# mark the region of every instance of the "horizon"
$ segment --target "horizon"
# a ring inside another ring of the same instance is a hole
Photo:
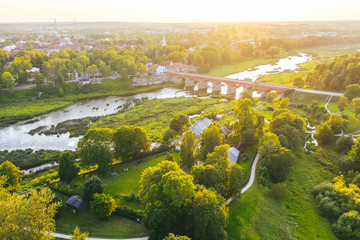
[[[0,23],[52,22],[54,18],[59,22],[79,22],[138,22],[161,23],[195,23],[218,22],[276,22],[319,21],[353,21],[360,20],[358,13],[360,10],[360,2],[355,0],[345,0],[340,3],[334,0],[324,1],[317,1],[305,0],[300,3],[281,0],[275,0],[270,2],[265,0],[256,0],[246,3],[230,0],[224,0],[219,4],[200,1],[183,0],[180,4],[175,5],[163,0],[156,0],[150,1],[140,0],[136,2],[127,2],[112,0],[97,1],[95,0],[80,0],[76,1],[64,0],[60,2],[37,0],[28,1],[24,0],[4,0],[2,5],[3,13],[0,17]]]

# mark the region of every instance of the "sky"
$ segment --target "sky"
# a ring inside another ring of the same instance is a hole
[[[299,21],[322,20],[360,20],[360,0],[271,0],[165,0],[47,0],[0,0],[0,22],[52,22],[55,18],[58,22],[67,21],[88,22],[118,21],[127,22],[223,22],[246,21]]]

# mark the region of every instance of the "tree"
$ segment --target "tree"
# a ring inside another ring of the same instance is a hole
[[[178,133],[181,134],[188,125],[189,123],[188,116],[184,114],[180,114],[175,116],[170,123],[170,128],[174,130]]]
[[[289,105],[289,98],[283,98],[279,103],[279,104],[278,108],[281,109],[286,109]]]
[[[223,134],[222,130],[218,124],[212,124],[206,128],[201,135],[200,144],[201,147],[200,150],[201,157],[204,161],[207,155],[207,154],[213,152],[214,148],[219,145],[223,143],[225,138]]]
[[[177,135],[177,132],[174,130],[170,128],[168,129],[167,129],[163,135],[162,142],[163,144],[168,145],[171,141],[175,139]]]
[[[230,163],[232,164],[228,167],[228,172],[229,178],[227,186],[228,189],[227,190],[228,195],[235,196],[237,196],[240,192],[241,189],[240,188],[242,184],[244,181],[244,177],[245,173],[243,168],[239,165],[234,163]]]
[[[55,223],[54,218],[57,208],[61,204],[57,202],[53,202],[55,195],[47,188],[40,189],[39,191],[33,190],[25,197],[9,193],[0,185],[0,217],[1,221],[0,234],[0,239],[36,239],[45,240],[54,239],[55,237],[51,235],[55,228]]]
[[[62,182],[66,182],[68,184],[75,178],[76,178],[79,172],[79,168],[75,165],[75,157],[71,152],[67,151],[62,153],[61,153],[59,161],[59,168],[58,173],[59,177]]]
[[[214,165],[196,165],[198,166],[193,166],[191,170],[191,174],[194,178],[194,183],[196,184],[200,184],[206,187],[207,188],[212,188],[218,193],[222,195],[226,195],[226,190],[225,181],[226,183],[225,175],[225,171],[223,171],[223,169],[215,167]]]
[[[356,115],[356,118],[360,112],[360,98],[356,97],[357,98],[353,98],[351,102],[351,108],[352,112]]]
[[[328,122],[332,130],[335,134],[340,133],[345,129],[344,124],[345,120],[343,119],[341,115],[335,114],[331,114]]]
[[[180,158],[185,166],[192,167],[190,166],[194,165],[195,160],[196,140],[196,135],[197,134],[193,133],[190,129],[186,131],[181,139],[180,152]]]
[[[195,193],[193,206],[194,226],[196,226],[192,235],[194,239],[204,239],[202,240],[210,239],[225,240],[227,235],[224,227],[227,221],[228,214],[228,210],[224,203],[224,199],[218,194],[210,190],[205,189],[201,189]]]
[[[145,130],[141,127],[133,126],[128,126],[124,125],[119,127],[114,134],[113,138],[114,144],[115,156],[123,160],[123,161],[127,161],[137,156],[140,152],[144,152],[149,151],[150,147],[150,139]]]
[[[331,128],[329,123],[326,122],[321,125],[317,127],[316,132],[316,133],[314,136],[318,143],[318,144],[323,146],[332,142],[334,138],[334,134]]]
[[[96,176],[92,176],[92,177],[88,179],[84,182],[82,195],[84,200],[85,201],[89,202],[92,200],[92,196],[96,193],[100,194],[104,192],[105,186],[101,180]]]
[[[103,218],[109,217],[111,214],[115,209],[116,203],[114,199],[109,195],[104,193],[98,194],[100,193],[96,193],[93,195],[93,199],[90,203],[91,209],[98,217]]]
[[[345,108],[345,107],[349,105],[349,101],[347,97],[343,96],[342,95],[339,99],[337,106],[339,110],[339,111],[343,112]]]
[[[235,112],[237,119],[233,125],[233,132],[229,136],[229,140],[235,144],[238,144],[241,140],[245,145],[250,146],[255,143],[257,139],[261,137],[263,133],[264,121],[264,117],[251,108],[252,102],[249,98],[237,100],[236,105]]]
[[[162,239],[170,233],[189,236],[190,238],[202,240],[209,239],[223,239],[224,233],[224,228],[227,217],[227,207],[223,198],[214,192],[206,189],[200,185],[194,185],[192,176],[185,173],[175,162],[163,161],[154,167],[150,167],[144,170],[141,175],[139,197],[145,207],[146,216],[143,220],[145,225],[149,230],[149,235],[150,239]],[[211,233],[215,238],[208,238]]]
[[[269,92],[266,96],[266,101],[270,103],[279,95],[275,92]]]
[[[15,81],[11,73],[9,72],[4,72],[4,74],[3,72],[1,76],[2,82],[2,87],[5,88],[9,89],[9,90],[12,94],[15,86]]]
[[[99,73],[98,67],[94,64],[92,66],[91,64],[88,68],[87,66],[86,73],[90,78],[91,78],[95,77],[97,73]]]
[[[179,236],[172,234],[174,233],[169,233],[169,235],[162,240],[192,240],[186,236]]]
[[[1,164],[0,165],[0,177],[3,176],[5,177],[5,182],[3,186],[10,192],[15,192],[19,190],[20,186],[20,182],[22,179],[23,173],[19,170],[21,169],[17,167],[12,163],[8,161],[6,161]]]
[[[300,88],[304,88],[305,84],[305,80],[304,80],[300,77],[296,77],[293,82],[293,85],[298,87]]]
[[[86,166],[95,165],[97,164],[98,166],[97,172],[101,175],[103,175],[107,173],[110,168],[110,163],[112,163],[113,159],[113,155],[110,148],[107,144],[100,142],[96,142],[90,146],[89,151],[88,158],[83,160],[82,161],[82,165]]]
[[[360,97],[360,85],[358,84],[351,84],[347,86],[346,85],[346,89],[344,93],[344,96],[348,98],[350,101],[354,98]]]
[[[71,236],[70,240],[85,240],[87,239],[89,234],[86,232],[81,233],[80,229],[77,225],[74,230],[73,234],[71,234]]]
[[[350,134],[350,136],[342,136],[336,141],[336,145],[335,148],[337,152],[342,153],[347,153],[351,148],[354,144],[353,138]]]

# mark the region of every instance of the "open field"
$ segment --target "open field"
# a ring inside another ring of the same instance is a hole
[[[214,76],[219,77],[224,77],[228,75],[246,70],[250,68],[255,67],[259,65],[269,64],[277,62],[280,58],[270,58],[268,59],[264,58],[260,58],[258,59],[254,59],[243,61],[244,62],[235,63],[227,65],[223,65],[217,66],[211,69],[206,75]]]
[[[301,52],[307,53],[312,55],[314,59],[324,62],[330,61],[334,56],[346,54],[351,55],[356,53],[360,48],[360,44],[340,44],[336,45],[332,45],[310,48],[298,50]]]
[[[218,103],[222,103],[222,100],[212,99],[206,98],[202,99],[181,97],[182,98],[164,99],[156,99],[145,101],[123,113],[115,115],[104,117],[91,125],[91,128],[107,127],[116,129],[121,125],[134,125],[143,127],[147,132],[153,141],[157,141],[161,140],[162,135],[166,129],[168,129],[171,121],[174,116],[180,114],[192,115],[195,114],[201,114],[205,109]]]
[[[120,216],[114,215],[109,218],[104,220],[96,217],[90,210],[88,206],[86,206],[76,215],[69,210],[70,209],[63,208],[56,219],[56,233],[62,233],[67,234],[72,233],[75,226],[79,226],[82,232],[87,231],[90,237],[115,238],[126,238],[143,237],[147,235],[145,227],[142,224],[130,219],[125,218]],[[60,194],[56,194],[63,202],[67,200],[66,196]]]
[[[271,240],[306,239],[337,239],[330,229],[330,224],[326,218],[322,217],[316,207],[315,202],[311,193],[313,186],[325,180],[331,179],[332,175],[324,170],[324,167],[317,162],[312,155],[307,155],[303,153],[297,153],[295,159],[294,165],[286,183],[289,191],[288,197],[282,202],[273,197],[272,191],[256,182],[249,191],[239,198],[234,200],[230,205],[229,214],[229,221],[227,227],[228,239],[246,239],[259,240],[264,239]]]

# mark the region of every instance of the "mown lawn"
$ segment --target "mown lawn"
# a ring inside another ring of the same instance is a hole
[[[262,58],[258,59],[247,60],[242,62],[225,65],[223,65],[217,66],[211,69],[206,75],[221,77],[222,77],[235,73],[240,72],[259,65],[269,64],[277,62],[280,58],[270,58],[268,59]]]
[[[107,219],[104,220],[97,217],[90,211],[89,207],[85,207],[76,215],[66,208],[61,211],[59,215],[56,219],[56,232],[66,234],[72,233],[75,226],[80,226],[81,231],[85,231],[89,233],[89,237],[116,238],[128,238],[143,237],[147,235],[146,229],[142,224],[130,219],[121,216],[113,215]]]
[[[228,240],[243,239],[260,240],[265,239],[270,240],[307,239],[322,239],[326,240],[337,239],[332,232],[330,224],[328,220],[320,215],[312,195],[311,194],[312,188],[319,183],[331,179],[333,176],[328,172],[324,170],[322,165],[316,161],[312,155],[307,155],[303,153],[297,153],[292,170],[286,182],[289,193],[286,199],[283,201],[276,200],[270,190],[256,182],[241,198],[235,200],[230,204],[229,213],[229,221],[227,226]]]
[[[138,193],[139,187],[139,183],[141,176],[142,171],[149,167],[154,166],[163,161],[166,160],[166,153],[160,154],[123,164],[116,168],[117,169],[113,170],[119,174],[119,176],[114,178],[110,176],[105,177],[101,178],[106,186],[105,192],[113,196],[120,195],[128,195],[132,193]],[[176,162],[180,162],[179,152],[173,152],[174,157]],[[125,168],[129,170],[125,172],[123,169]]]

